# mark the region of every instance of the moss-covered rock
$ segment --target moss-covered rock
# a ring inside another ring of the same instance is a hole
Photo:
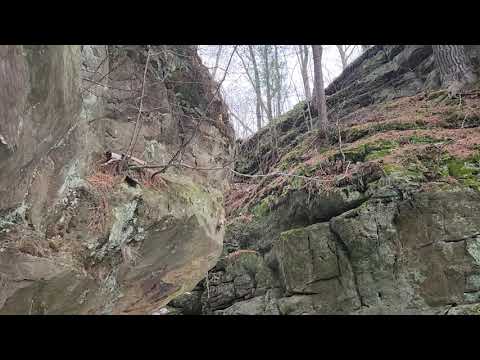
[[[7,298],[3,313],[109,313],[148,313],[167,304],[171,299],[194,288],[208,270],[213,267],[221,253],[223,237],[223,211],[220,192],[204,188],[185,177],[165,175],[167,186],[159,190],[137,186],[133,187],[123,183],[116,186],[106,197],[112,217],[107,238],[95,237],[96,233],[90,233],[90,239],[79,246],[89,248],[89,256],[84,260],[82,252],[72,254],[87,268],[77,268],[66,273],[68,262],[65,258],[65,270],[60,274],[41,282],[35,281],[25,287],[12,292]],[[88,223],[88,219],[78,219],[87,213],[77,212],[75,216],[79,223]],[[85,228],[70,229],[70,237],[73,241],[75,233],[84,232]],[[29,304],[21,299],[34,297],[32,310]],[[77,305],[77,297],[85,297],[82,303]],[[54,255],[51,260],[60,261],[59,255]],[[79,207],[82,201],[77,201]]]
[[[339,266],[337,258],[336,247],[328,223],[321,223],[305,228],[300,228],[289,230],[280,234],[279,239],[275,242],[274,249],[279,263],[280,269],[286,289],[290,293],[310,293],[324,290],[325,286],[328,282],[335,282],[339,275]]]

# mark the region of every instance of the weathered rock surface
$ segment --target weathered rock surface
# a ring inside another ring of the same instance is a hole
[[[263,266],[238,266],[234,269],[227,258],[235,257],[236,251],[226,256],[209,274],[209,296],[203,283],[203,313],[230,314],[424,314],[465,313],[469,309],[476,309],[475,304],[480,302],[480,234],[480,194],[472,189],[454,188],[447,191],[441,188],[411,192],[400,187],[389,197],[385,197],[385,188],[380,187],[377,194],[359,206],[327,221],[282,232],[274,242],[273,251],[265,256],[239,250],[238,261],[243,264],[252,262]],[[268,273],[263,284],[257,280]]]
[[[189,46],[153,46],[144,82],[147,49],[143,46],[4,46],[0,47],[0,140],[0,314],[99,314],[152,313],[180,294],[190,291],[216,262],[222,251],[224,215],[221,192],[228,184],[224,171],[201,172],[186,168],[172,167],[154,181],[133,180],[109,174],[98,167],[106,150],[125,153],[131,139],[139,112],[141,91],[145,88],[138,138],[134,141],[133,156],[153,165],[166,164],[178,152],[177,160],[192,166],[209,167],[223,165],[231,156],[233,133],[224,104],[194,48]],[[143,174],[141,169],[130,176]]]
[[[373,46],[327,88],[328,104],[332,119],[338,118],[346,124],[342,130],[343,148],[339,148],[337,130],[331,134],[331,143],[317,141],[308,129],[307,104],[300,104],[269,126],[239,144],[236,168],[239,172],[257,174],[280,171],[303,176],[315,176],[331,186],[313,186],[311,182],[290,178],[252,179],[236,178],[238,189],[231,199],[224,251],[221,259],[209,274],[209,294],[204,280],[200,284],[202,314],[254,314],[310,315],[319,314],[478,314],[480,287],[480,206],[478,129],[465,133],[462,125],[450,124],[457,106],[442,113],[434,109],[451,105],[440,104],[437,78],[430,46]],[[240,268],[234,273],[227,265],[234,256],[255,258],[260,267]],[[479,64],[479,46],[469,46],[467,50],[475,63]],[[259,288],[255,280],[261,272],[269,274],[267,285]],[[443,132],[439,128],[457,129],[437,139],[428,136]],[[389,122],[390,107],[398,113],[395,122]],[[362,111],[370,104],[375,104],[367,117]],[[479,117],[462,112],[461,120]],[[476,120],[468,124],[469,128],[477,128],[480,123]],[[422,133],[414,131],[403,137],[411,129],[422,129]],[[417,94],[418,98],[402,98]],[[447,144],[453,148],[443,151]],[[402,103],[406,114],[402,117]],[[408,103],[414,104],[407,112]],[[342,180],[333,181],[332,175]],[[422,103],[417,99],[430,99]]]
[[[440,88],[440,78],[434,62],[432,49],[431,45],[376,45],[369,49],[346,68],[344,72],[326,88],[328,110],[336,117],[341,117],[358,109],[365,106],[401,97],[414,95],[422,90],[435,90]],[[476,45],[468,45],[466,49],[473,62],[478,64],[480,57],[480,47]]]

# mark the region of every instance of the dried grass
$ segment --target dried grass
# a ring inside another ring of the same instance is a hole
[[[98,170],[85,179],[96,189],[104,193],[112,191],[114,187],[118,184],[123,180],[122,176],[112,174],[109,170],[106,171]]]
[[[110,208],[106,196],[103,194],[101,194],[98,206],[93,206],[89,208],[90,212],[88,227],[89,231],[96,232],[102,233],[106,230],[107,226],[108,219],[108,215]]]
[[[233,260],[237,258],[242,254],[246,253],[250,253],[257,254],[258,256],[258,252],[254,250],[241,249],[236,251],[235,251],[229,254],[226,258],[229,260]]]

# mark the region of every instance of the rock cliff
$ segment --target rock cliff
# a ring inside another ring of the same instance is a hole
[[[194,290],[172,301],[168,306],[173,313],[233,314],[478,314],[480,307],[480,138],[479,125],[480,93],[475,91],[459,99],[449,99],[439,86],[430,46],[374,46],[354,62],[326,91],[331,123],[328,140],[308,128],[309,115],[317,116],[304,102],[253,136],[239,143],[235,167],[237,171],[254,177],[236,176],[227,199],[227,230],[222,258]],[[479,46],[466,48],[474,63],[479,64]],[[261,176],[273,173],[289,175]]]
[[[150,165],[165,165],[177,154],[174,162],[205,168],[222,166],[231,161],[233,146],[233,132],[225,106],[193,46],[126,46],[37,46],[0,46],[0,168],[0,314],[97,314],[152,313],[174,297],[191,290],[215,263],[222,250],[224,214],[222,192],[228,185],[225,170],[203,171],[175,166],[152,178],[155,169],[130,169],[126,175],[106,163],[105,152],[125,153],[132,140],[134,157]],[[139,125],[138,138],[132,139],[135,125]],[[143,111],[138,122],[140,103]]]

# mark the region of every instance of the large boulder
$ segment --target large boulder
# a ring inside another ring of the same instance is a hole
[[[202,171],[176,166],[180,162],[195,167],[220,167],[230,160],[233,144],[233,132],[225,106],[214,82],[192,46],[151,46],[147,72],[147,50],[145,46],[114,46],[85,45],[81,46],[0,46],[0,99],[3,115],[0,120],[0,282],[0,314],[54,313],[152,313],[176,297],[193,289],[215,263],[222,251],[224,217],[221,192],[229,185],[226,170]],[[129,171],[127,175],[103,166],[105,152],[124,153],[132,139],[138,116],[141,90],[145,90],[137,137],[133,143],[133,156],[151,165],[163,165],[173,159],[173,165],[155,179],[151,178],[153,171],[143,169]]]

